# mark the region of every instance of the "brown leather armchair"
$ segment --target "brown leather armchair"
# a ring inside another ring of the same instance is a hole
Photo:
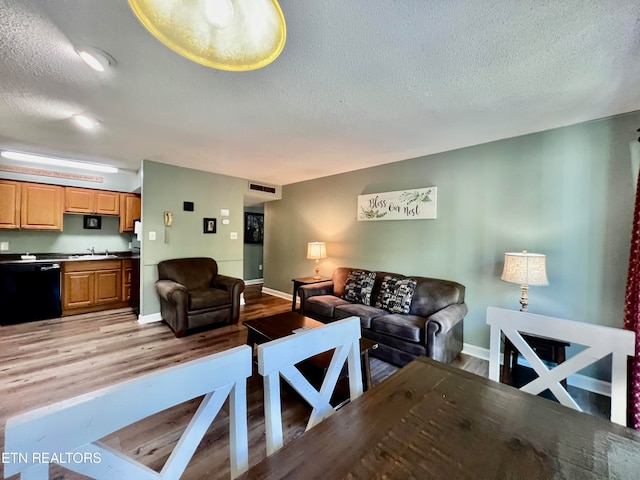
[[[245,286],[243,280],[218,274],[218,267],[216,261],[211,258],[199,257],[197,258],[184,258],[161,261],[158,265],[158,280],[155,285],[160,298],[162,317],[173,330],[176,337],[182,337],[190,330],[211,325],[221,325],[238,323],[239,318],[240,296]]]

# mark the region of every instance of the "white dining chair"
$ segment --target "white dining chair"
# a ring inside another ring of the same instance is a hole
[[[282,417],[280,391],[280,376],[307,401],[312,409],[306,428],[307,431],[335,412],[330,403],[331,396],[334,391],[342,369],[346,361],[348,365],[349,395],[352,401],[363,393],[359,340],[361,335],[360,321],[358,317],[350,317],[345,319],[269,342],[258,346],[258,371],[264,378],[264,401],[267,456],[271,454],[283,446]],[[319,391],[302,375],[295,365],[304,360],[335,348],[335,350]]]
[[[91,478],[110,480],[116,479],[165,480],[180,478],[205,433],[225,402],[229,397],[230,465],[231,479],[248,470],[248,436],[247,425],[246,380],[252,373],[252,349],[246,345],[235,348],[152,373],[12,417],[6,422],[4,451],[13,453],[12,461],[4,465],[4,478],[20,473],[22,480],[44,480],[49,478],[48,463],[56,455],[62,459],[52,461]],[[101,442],[103,437],[151,415],[203,395],[203,399],[164,466],[159,473]]]
[[[520,388],[523,391],[535,395],[549,389],[560,403],[581,412],[582,410],[560,382],[569,376],[611,354],[611,421],[626,426],[627,420],[627,356],[634,356],[635,334],[631,331],[523,312],[492,307],[487,308],[487,322],[490,326],[490,347],[489,378],[497,382],[500,374],[500,354],[501,332],[505,335],[529,363],[538,377]],[[585,346],[586,348],[555,367],[549,369],[522,336],[520,332]]]

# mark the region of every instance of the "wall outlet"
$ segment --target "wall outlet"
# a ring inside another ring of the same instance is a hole
[[[156,240],[156,232],[154,231],[150,231],[148,236],[149,240]]]
[[[261,271],[262,271],[263,267],[261,263],[258,267],[258,270]]]
[[[229,209],[221,209],[220,214],[222,216],[229,216],[230,214]]]
[[[0,251],[8,251],[9,249],[9,242],[0,242]]]
[[[234,240],[238,238],[238,236],[237,232],[230,232],[230,239]]]
[[[132,249],[132,242],[129,242],[128,244],[128,248],[131,249]]]

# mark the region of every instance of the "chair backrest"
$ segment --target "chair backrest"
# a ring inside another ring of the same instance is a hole
[[[225,401],[229,397],[231,468],[231,479],[248,469],[248,445],[246,391],[246,379],[252,373],[252,352],[249,346],[241,346],[136,378],[80,396],[12,417],[7,421],[5,431],[5,452],[17,452],[19,457],[4,465],[4,478],[20,473],[24,479],[48,479],[48,463],[41,463],[44,456],[52,462],[52,455],[66,452],[60,463],[66,468],[95,479],[178,479],[184,471],[196,448]],[[160,473],[154,471],[126,455],[103,444],[99,439],[146,417],[202,395],[204,398]]]
[[[214,259],[206,257],[196,257],[192,258],[184,258],[165,260],[158,263],[158,280],[172,280],[178,282],[188,289],[205,288],[211,286],[211,281],[218,273],[218,266]]]
[[[359,317],[350,317],[345,319],[266,343],[258,345],[258,371],[264,378],[264,400],[267,454],[270,455],[283,446],[283,442],[280,391],[280,376],[308,402],[312,410],[306,429],[310,429],[335,412],[329,402],[345,362],[348,362],[349,391],[351,400],[361,395],[363,391],[359,341],[361,334]],[[294,365],[315,355],[335,349],[329,366],[320,389],[316,390]]]
[[[497,381],[500,373],[500,341],[502,332],[531,365],[539,377],[520,388],[526,392],[536,395],[549,388],[561,404],[580,411],[580,407],[561,384],[561,380],[610,354],[612,359],[611,396],[611,421],[626,426],[627,384],[627,356],[634,356],[635,333],[627,330],[561,319],[524,312],[488,307],[487,312],[487,322],[491,327],[490,344],[489,378]],[[521,336],[521,332],[582,345],[587,348],[550,370]]]

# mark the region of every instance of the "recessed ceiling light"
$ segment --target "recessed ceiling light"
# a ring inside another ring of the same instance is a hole
[[[7,151],[1,151],[0,156],[13,160],[66,167],[110,173],[117,173],[118,169],[114,167],[103,165],[75,161],[39,155],[29,154],[19,152]]]
[[[76,124],[82,128],[87,129],[92,129],[100,123],[88,116],[80,114],[72,115],[72,118]]]
[[[105,52],[93,47],[77,47],[76,51],[83,61],[93,69],[99,72],[103,72],[107,70],[107,68],[115,66],[115,60]]]

